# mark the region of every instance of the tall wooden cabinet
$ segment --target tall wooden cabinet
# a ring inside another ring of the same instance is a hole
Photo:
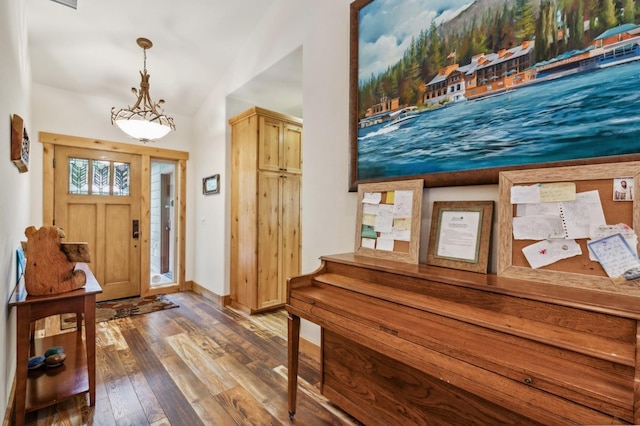
[[[300,274],[300,249],[301,245],[300,224],[300,208],[302,162],[301,158],[302,140],[302,120],[294,117],[260,108],[254,107],[230,119],[232,130],[231,222],[230,284],[232,305],[252,313],[282,307],[286,300],[286,279]]]

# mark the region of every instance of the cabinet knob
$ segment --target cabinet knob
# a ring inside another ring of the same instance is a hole
[[[531,378],[528,377],[524,379],[524,383],[528,385],[531,385],[533,381]]]

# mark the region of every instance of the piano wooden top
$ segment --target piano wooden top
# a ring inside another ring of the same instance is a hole
[[[640,297],[594,289],[569,286],[562,283],[553,284],[499,277],[495,274],[484,274],[420,264],[410,264],[382,259],[355,255],[350,253],[321,256],[322,265],[311,274],[290,278],[288,288],[288,301],[294,291],[305,286],[314,285],[312,278],[318,279],[319,275],[331,273],[354,277],[348,286],[350,291],[363,292],[371,291],[372,282],[382,298],[393,297],[394,292],[419,291],[421,286],[428,286],[429,282],[511,296],[519,298],[539,301],[634,319],[640,319]],[[405,277],[400,284],[396,277]]]

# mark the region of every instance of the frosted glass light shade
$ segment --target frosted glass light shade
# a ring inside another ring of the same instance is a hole
[[[132,119],[121,118],[115,120],[115,124],[124,132],[133,138],[143,141],[151,141],[162,138],[172,130],[170,126],[156,122],[153,122],[145,120],[132,118]]]

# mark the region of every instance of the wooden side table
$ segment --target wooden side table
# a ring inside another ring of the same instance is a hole
[[[95,322],[96,294],[103,291],[88,266],[83,263],[78,263],[75,268],[84,270],[87,277],[86,284],[83,288],[69,292],[44,296],[28,296],[25,291],[15,291],[9,302],[9,307],[17,307],[17,340],[15,412],[16,426],[24,425],[25,413],[58,403],[75,395],[88,392],[91,406],[95,405]],[[32,325],[36,320],[64,313],[77,313],[77,331],[39,339],[34,338]],[[31,356],[42,355],[49,348],[57,345],[63,346],[67,357],[63,365],[55,368],[44,367],[38,370],[28,371],[28,361]],[[84,317],[84,328],[81,324],[82,313]],[[85,331],[84,340],[82,333],[83,327]]]

